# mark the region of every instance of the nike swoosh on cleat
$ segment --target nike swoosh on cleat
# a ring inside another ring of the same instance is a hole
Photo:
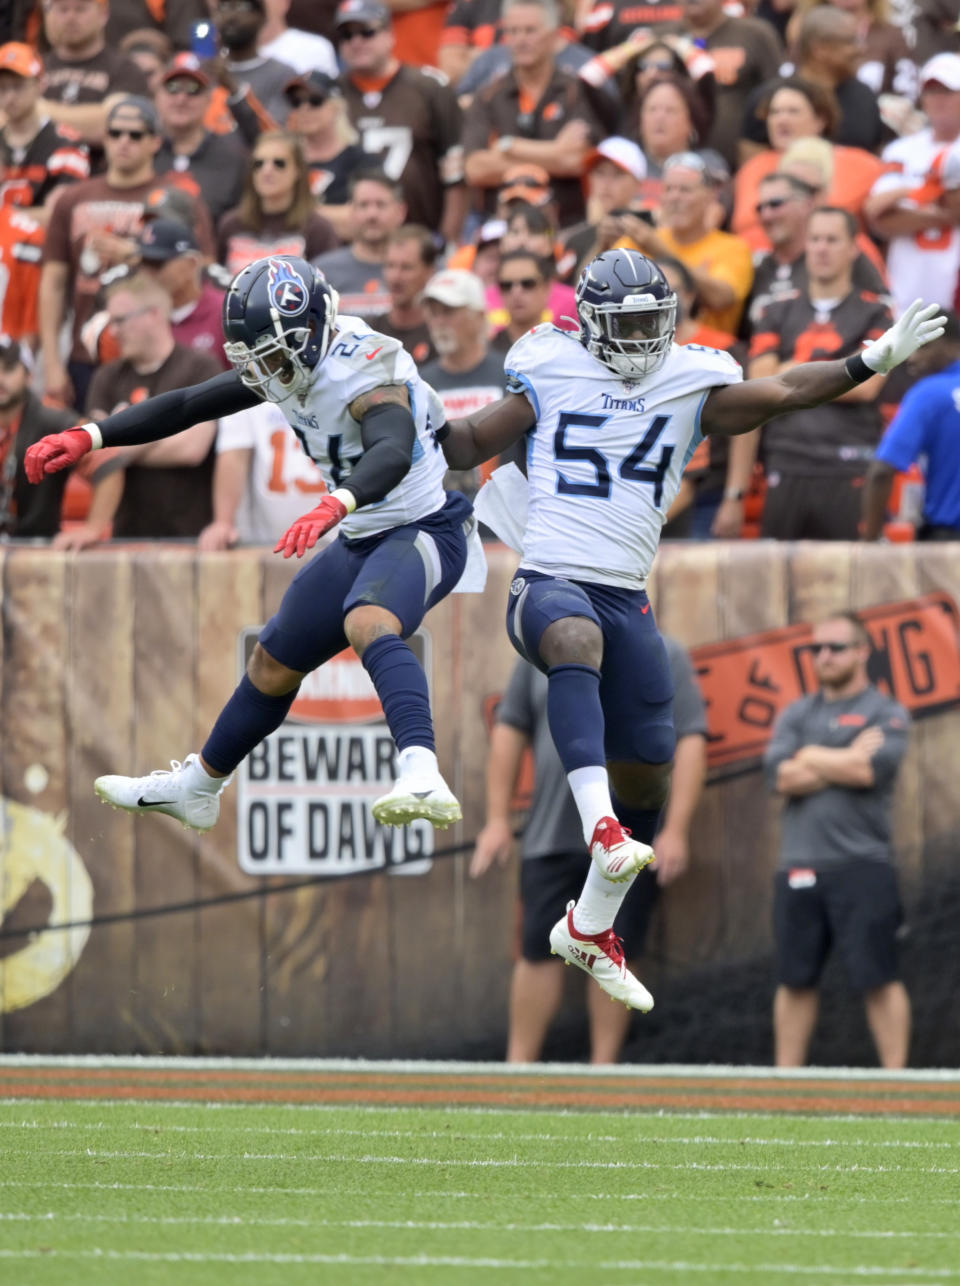
[[[411,792],[411,797],[422,800],[428,798],[432,791],[426,791],[424,792]]]
[[[137,801],[137,807],[150,807],[173,804],[175,804],[179,801],[174,800],[162,801],[147,801],[141,797]]]

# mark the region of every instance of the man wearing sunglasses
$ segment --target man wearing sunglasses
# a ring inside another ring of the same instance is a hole
[[[213,133],[205,124],[212,97],[212,82],[193,53],[184,52],[176,54],[163,74],[155,98],[160,130],[163,138],[156,160],[157,171],[189,175],[206,204],[215,223],[240,202],[248,163],[247,151],[237,134]]]
[[[64,405],[82,409],[93,368],[80,333],[95,309],[103,272],[138,258],[137,239],[142,225],[145,200],[159,186],[155,160],[161,143],[157,113],[149,99],[130,96],[120,99],[109,112],[104,143],[107,165],[106,173],[70,186],[55,203],[48,227],[41,278],[39,308],[46,394]],[[213,239],[209,211],[198,201],[196,231],[202,252],[212,255]],[[66,364],[60,350],[60,332],[70,309],[73,315],[72,346]]]
[[[909,716],[901,705],[871,684],[867,675],[872,640],[855,613],[837,613],[814,628],[810,654],[818,689],[782,710],[763,760],[770,787],[785,800],[775,881],[774,918],[778,984],[774,1004],[775,1062],[780,1068],[805,1064],[819,1011],[819,979],[831,949],[841,955],[850,986],[864,994],[867,1018],[881,1064],[886,1068],[903,1068],[908,1060],[911,1003],[898,973],[897,942],[902,921],[890,816],[895,778],[907,747]]]

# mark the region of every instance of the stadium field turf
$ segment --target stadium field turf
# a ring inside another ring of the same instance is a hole
[[[588,1281],[646,1286],[876,1282],[891,1286],[960,1282],[960,1075],[815,1072],[779,1075],[761,1069],[548,1067],[512,1070],[490,1065],[12,1058],[0,1059],[0,1279],[19,1286],[301,1286],[473,1286],[579,1286]]]

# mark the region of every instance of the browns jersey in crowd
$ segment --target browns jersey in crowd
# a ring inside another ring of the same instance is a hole
[[[485,50],[501,41],[501,0],[455,0],[448,11],[440,43],[440,47],[461,46],[477,52]]]
[[[90,175],[89,151],[76,131],[47,119],[31,141],[26,146],[12,146],[0,133],[0,203],[25,208],[42,206],[55,188],[64,183],[87,179]]]
[[[212,487],[215,447],[212,443],[206,459],[198,466],[130,466],[126,468],[123,496],[114,518],[113,533],[118,539],[194,537],[212,520]],[[131,404],[137,404],[161,393],[184,388],[221,374],[222,368],[210,354],[195,352],[176,344],[170,354],[157,370],[146,374],[136,371],[130,362],[121,360],[99,367],[91,382],[87,404],[93,417],[101,419]]]
[[[580,38],[584,45],[600,53],[624,42],[638,27],[653,29],[663,24],[684,22],[685,6],[681,0],[599,0],[586,14]]]
[[[2,205],[0,209],[0,333],[17,340],[27,339],[33,343],[38,333],[38,303],[41,263],[45,234],[43,227],[24,212],[8,205]]]
[[[340,78],[350,120],[360,135],[362,145],[391,179],[400,182],[407,207],[407,221],[435,229],[441,226],[446,188],[463,182],[462,112],[447,78],[433,68],[417,69],[403,64],[390,77],[374,80],[345,74]]]
[[[818,360],[833,360],[858,353],[864,342],[878,338],[894,321],[886,297],[855,289],[831,307],[820,301],[813,303],[806,294],[796,290],[764,307],[757,320],[750,346],[750,359],[772,352],[780,362],[801,363]],[[877,402],[835,401],[817,407],[815,411],[798,411],[772,419],[763,429],[763,451],[768,473],[779,471],[809,475],[864,474],[883,429]]]

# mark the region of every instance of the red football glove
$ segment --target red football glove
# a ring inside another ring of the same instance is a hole
[[[347,516],[349,511],[344,503],[330,493],[323,498],[318,506],[297,520],[279,541],[273,552],[283,552],[284,558],[288,558],[295,554],[300,557],[315,545],[319,537],[331,529]]]
[[[27,449],[24,460],[25,472],[30,483],[36,484],[41,482],[43,478],[75,464],[94,447],[90,433],[84,428],[78,426],[56,434],[46,436]]]

